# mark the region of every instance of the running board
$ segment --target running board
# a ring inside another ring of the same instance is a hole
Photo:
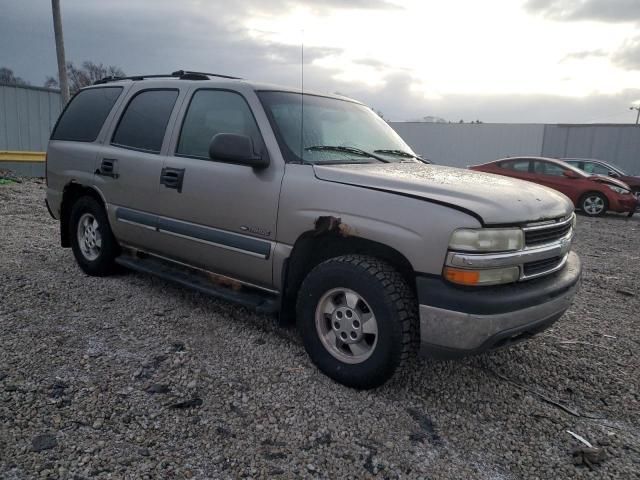
[[[161,278],[214,297],[240,304],[259,313],[271,314],[278,312],[278,297],[251,287],[243,286],[241,290],[237,291],[227,287],[215,284],[201,272],[150,256],[141,257],[126,255],[115,258],[116,263],[124,267],[143,273],[151,274]]]

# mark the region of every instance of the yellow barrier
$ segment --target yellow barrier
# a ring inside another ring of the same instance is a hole
[[[21,151],[0,151],[0,161],[21,162],[45,162],[45,152]]]

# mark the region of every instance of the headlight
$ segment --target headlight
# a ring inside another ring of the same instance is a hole
[[[628,194],[631,192],[628,190],[624,189],[624,188],[609,184],[606,184],[607,187],[619,194]]]
[[[462,251],[485,252],[499,252],[504,251],[519,250],[524,247],[524,234],[522,230],[517,228],[503,229],[491,228],[485,229],[460,229],[453,232],[450,240],[449,247],[451,250]]]
[[[575,213],[574,213],[572,217],[572,230],[575,230],[577,223],[577,217]]]

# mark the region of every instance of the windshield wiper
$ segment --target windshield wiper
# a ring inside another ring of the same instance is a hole
[[[416,159],[425,163],[432,163],[419,156],[402,150],[392,149],[377,149],[373,152],[379,153],[398,156],[406,158],[411,158]]]
[[[377,160],[383,163],[390,163],[390,161],[383,158],[379,156],[361,149],[354,147],[341,146],[321,145],[316,145],[305,148],[306,151],[334,151],[350,153],[363,156],[369,157]]]

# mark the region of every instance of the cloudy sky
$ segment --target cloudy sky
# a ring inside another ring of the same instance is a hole
[[[61,0],[67,59],[79,63],[86,60],[119,66],[128,74],[169,72],[179,68],[226,73],[260,81],[299,87],[301,79],[301,42],[305,45],[305,87],[322,92],[339,92],[366,102],[392,120],[411,120],[430,115],[453,121],[479,119],[486,122],[583,122],[624,123],[636,120],[628,105],[640,99],[640,0],[154,0]],[[34,85],[41,85],[47,76],[56,72],[50,0],[0,0],[0,66],[7,66]]]

